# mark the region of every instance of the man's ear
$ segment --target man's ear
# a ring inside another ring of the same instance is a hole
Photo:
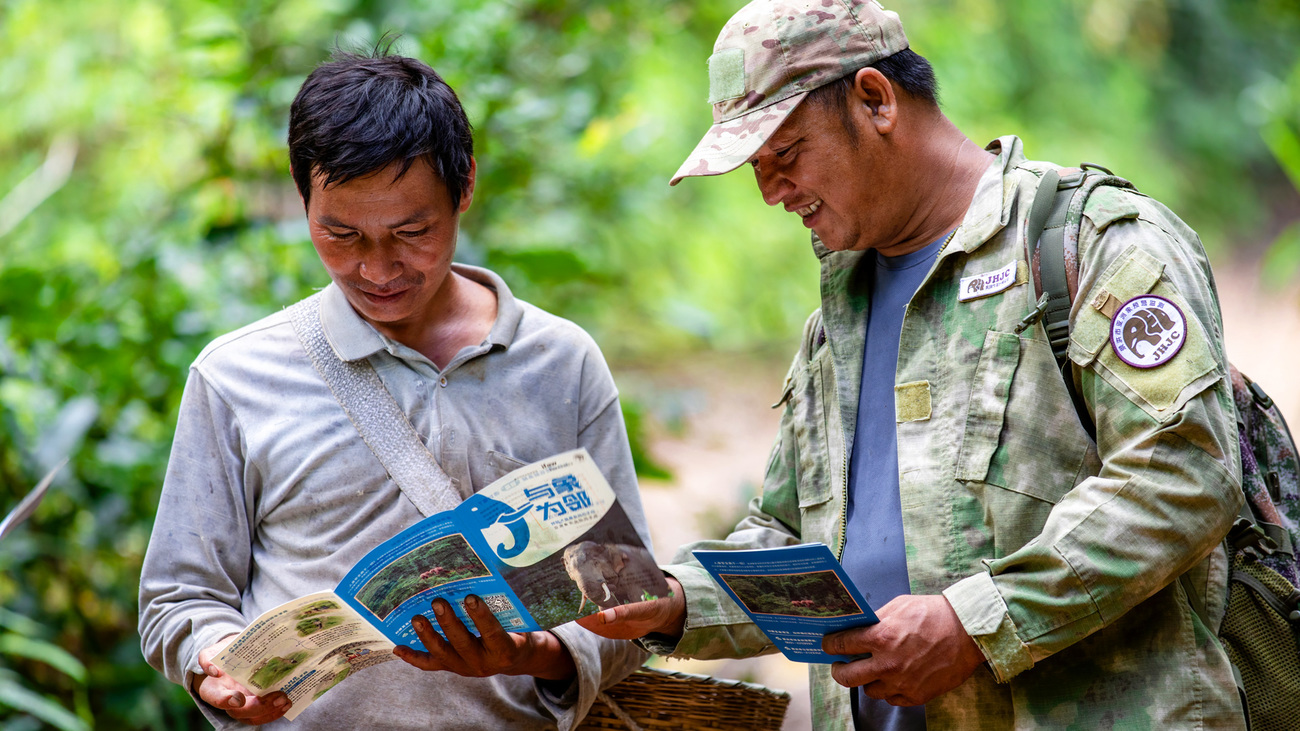
[[[879,134],[888,134],[893,131],[898,119],[898,101],[892,83],[877,69],[866,67],[856,71],[850,99],[859,103],[867,114],[869,121]]]
[[[464,192],[461,197],[459,208],[459,213],[464,214],[471,205],[476,181],[476,160],[471,155],[469,172],[467,177],[467,181]]]

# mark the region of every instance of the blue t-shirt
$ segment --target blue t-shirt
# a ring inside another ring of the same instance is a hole
[[[893,598],[910,593],[905,551],[899,489],[894,390],[900,335],[905,310],[935,260],[946,236],[920,250],[896,257],[884,257],[873,251],[864,263],[869,267],[871,303],[868,319],[855,435],[849,467],[849,489],[843,565],[872,608],[877,610]],[[853,689],[855,726],[860,730],[912,731],[925,729],[924,707],[895,707]]]

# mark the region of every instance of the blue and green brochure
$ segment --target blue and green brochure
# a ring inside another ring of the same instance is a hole
[[[410,622],[419,613],[439,627],[430,605],[434,598],[446,598],[466,628],[476,631],[463,606],[466,596],[476,595],[489,607],[504,629],[514,632],[541,631],[613,606],[667,596],[668,585],[603,475],[583,448],[521,467],[474,494],[453,509],[427,517],[374,548],[351,569],[333,591],[318,592],[287,602],[261,615],[227,645],[213,663],[258,696],[281,689],[293,703],[285,717],[292,720],[316,698],[357,671],[397,658],[392,651],[398,644],[425,650]]]
[[[877,623],[878,619],[828,547],[820,543],[749,550],[695,550],[692,554],[789,660],[807,663],[828,663],[853,660],[857,657],[829,655],[822,650],[821,641],[826,634]]]

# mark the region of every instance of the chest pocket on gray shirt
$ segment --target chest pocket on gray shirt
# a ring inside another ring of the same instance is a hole
[[[496,450],[488,450],[486,460],[486,472],[481,487],[485,487],[495,481],[528,463]]]

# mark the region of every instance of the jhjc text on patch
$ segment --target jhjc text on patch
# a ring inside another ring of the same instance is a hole
[[[1116,312],[1111,324],[1111,343],[1117,356],[1128,365],[1138,368],[1153,368],[1168,362],[1178,353],[1185,341],[1187,329],[1185,316],[1178,307],[1169,300],[1155,295],[1140,295],[1129,300]]]
[[[1016,274],[1017,268],[1016,262],[1013,261],[997,270],[963,278],[959,282],[958,300],[962,302],[988,296],[1002,292],[1014,285],[1017,280]]]

